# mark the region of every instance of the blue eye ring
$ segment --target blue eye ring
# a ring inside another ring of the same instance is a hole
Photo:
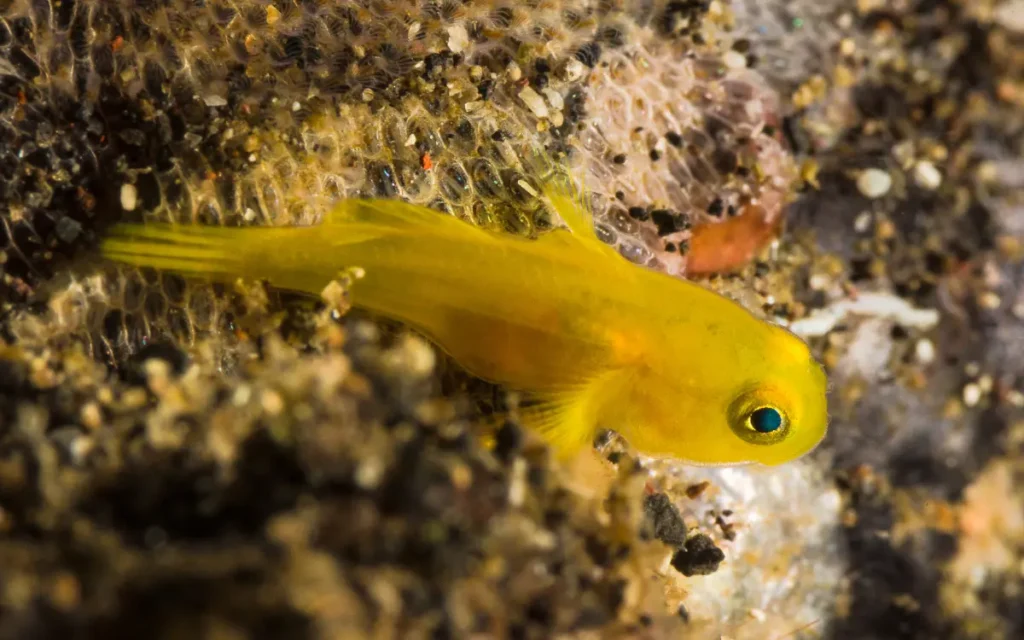
[[[762,406],[754,410],[749,414],[748,419],[749,426],[755,431],[762,434],[770,434],[775,432],[782,428],[785,424],[785,419],[782,413],[774,407],[770,406]]]

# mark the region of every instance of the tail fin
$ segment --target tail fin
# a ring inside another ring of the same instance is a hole
[[[186,275],[208,275],[214,277],[236,277],[245,274],[247,256],[245,236],[255,230],[206,226],[187,226],[163,224],[121,224],[113,226],[100,246],[101,252],[106,258],[140,267],[149,267],[177,272]]]

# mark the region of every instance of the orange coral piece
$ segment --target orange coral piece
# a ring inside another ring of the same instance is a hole
[[[704,275],[733,271],[742,267],[751,260],[778,235],[782,227],[782,215],[769,216],[763,208],[749,205],[735,217],[718,223],[711,223],[700,225],[694,228],[690,241],[690,250],[687,256],[687,273],[691,275]]]

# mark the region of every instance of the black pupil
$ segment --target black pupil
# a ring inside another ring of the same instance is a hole
[[[778,429],[782,426],[782,415],[776,410],[769,407],[764,407],[756,410],[750,416],[751,425],[759,432],[764,433],[771,433]]]

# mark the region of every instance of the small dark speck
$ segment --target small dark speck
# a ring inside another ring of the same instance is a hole
[[[721,217],[724,211],[724,201],[720,198],[715,198],[708,207],[707,212],[710,215],[716,217]]]
[[[495,449],[495,453],[504,463],[510,461],[522,446],[523,437],[520,428],[511,422],[506,422],[498,431],[496,435]]]
[[[670,242],[665,244],[664,249],[665,251],[670,252],[674,252],[677,250],[677,246],[673,243]]]
[[[487,100],[490,95],[494,85],[494,81],[489,79],[485,79],[480,83],[478,87],[478,91],[482,100]]]
[[[615,195],[616,199],[620,201],[624,201],[625,197],[625,195],[623,191],[616,191]]]
[[[645,221],[650,219],[650,213],[646,208],[642,207],[635,206],[628,209],[628,214],[633,218],[639,221]]]
[[[626,155],[621,153],[616,155],[612,158],[613,162],[620,165],[624,164],[626,161]]]
[[[688,624],[690,621],[690,616],[687,609],[686,609],[685,605],[681,604],[678,606],[677,613],[678,615],[683,622]]]
[[[676,147],[681,147],[683,143],[683,138],[679,133],[672,131],[666,132],[666,138],[668,142],[672,145]]]
[[[659,236],[665,236],[689,228],[689,221],[685,215],[667,210],[659,209],[651,212],[651,219],[657,225]]]
[[[661,153],[656,149],[652,149],[649,153],[650,159],[653,161],[658,161],[661,157]]]

